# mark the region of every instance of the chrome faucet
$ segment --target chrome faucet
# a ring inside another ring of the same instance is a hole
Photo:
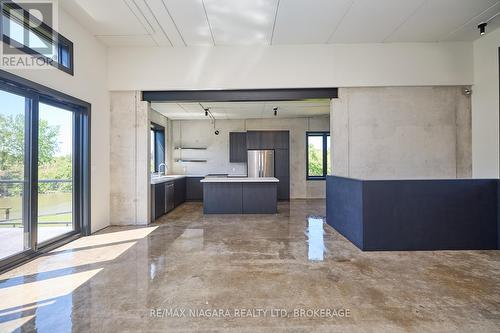
[[[164,175],[166,175],[168,169],[166,164],[164,163],[160,163],[158,167],[158,173],[161,174],[161,168],[163,165],[164,169]]]

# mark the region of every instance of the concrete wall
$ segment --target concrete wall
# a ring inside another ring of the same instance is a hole
[[[499,177],[499,68],[500,29],[496,30],[489,32],[474,42],[473,46],[474,54],[474,81],[472,99],[472,122],[473,172],[475,178],[484,178]]]
[[[76,22],[70,15],[60,8],[58,29],[60,33],[71,40],[74,44],[74,77],[57,69],[30,70],[26,69],[14,70],[9,70],[9,72],[83,100],[91,104],[91,221],[91,230],[94,232],[109,225],[110,221],[110,138],[109,134],[110,120],[109,95],[107,84],[107,51],[105,46],[98,41],[95,37]]]
[[[317,131],[329,131],[329,116],[322,117],[300,118],[283,119],[285,118],[271,119],[225,120],[216,121],[216,127],[221,131],[219,136],[214,135],[213,127],[208,120],[194,120],[172,121],[173,137],[170,150],[177,146],[198,146],[207,147],[207,151],[173,151],[174,158],[194,158],[207,159],[208,163],[173,163],[172,173],[177,174],[204,175],[208,173],[219,173],[246,174],[246,163],[229,163],[229,132],[234,131],[257,130],[290,130],[290,182],[291,198],[325,198],[325,181],[306,181],[306,170],[305,159],[306,155],[305,134],[306,130]]]
[[[141,92],[111,92],[111,128],[110,132],[111,142],[111,161],[110,165],[111,173],[111,225],[140,225],[149,223],[150,212],[149,205],[150,185],[149,158],[150,138],[149,111],[148,102],[141,102]]]
[[[316,87],[396,86],[465,85],[471,85],[473,80],[472,63],[472,42],[447,43],[393,43],[371,44],[332,44],[302,45],[187,47],[168,48],[154,47],[133,47],[111,48],[108,53],[109,61],[109,89],[114,90],[166,90],[189,89],[218,89]]]
[[[334,175],[365,179],[432,178],[467,178],[471,176],[471,116],[470,97],[463,93],[464,87],[404,87],[392,88],[344,88],[339,90],[339,99],[332,100],[331,125],[333,151],[332,162]]]

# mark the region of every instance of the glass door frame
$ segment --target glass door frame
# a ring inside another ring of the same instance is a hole
[[[20,264],[36,256],[49,251],[83,235],[89,235],[91,231],[90,208],[90,121],[91,105],[86,102],[4,71],[0,69],[0,89],[10,93],[25,97],[25,156],[24,160],[25,166],[23,197],[24,244],[29,248],[21,252],[0,260],[0,272]],[[73,208],[73,230],[41,243],[37,243],[38,197],[38,136],[39,114],[39,103],[47,104],[73,112]],[[26,230],[29,234],[26,240]]]

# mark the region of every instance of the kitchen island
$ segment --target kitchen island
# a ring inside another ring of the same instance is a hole
[[[246,177],[206,177],[200,181],[203,185],[203,206],[205,214],[273,214],[277,213],[277,187],[279,180],[273,177],[252,178]]]

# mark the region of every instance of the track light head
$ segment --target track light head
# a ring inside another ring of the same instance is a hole
[[[485,34],[486,32],[487,23],[484,22],[484,23],[479,24],[478,27],[481,36]]]
[[[205,110],[205,116],[208,116],[209,112],[209,109],[207,108],[203,109]]]
[[[277,116],[278,107],[274,107],[273,109],[274,113],[274,116]]]

